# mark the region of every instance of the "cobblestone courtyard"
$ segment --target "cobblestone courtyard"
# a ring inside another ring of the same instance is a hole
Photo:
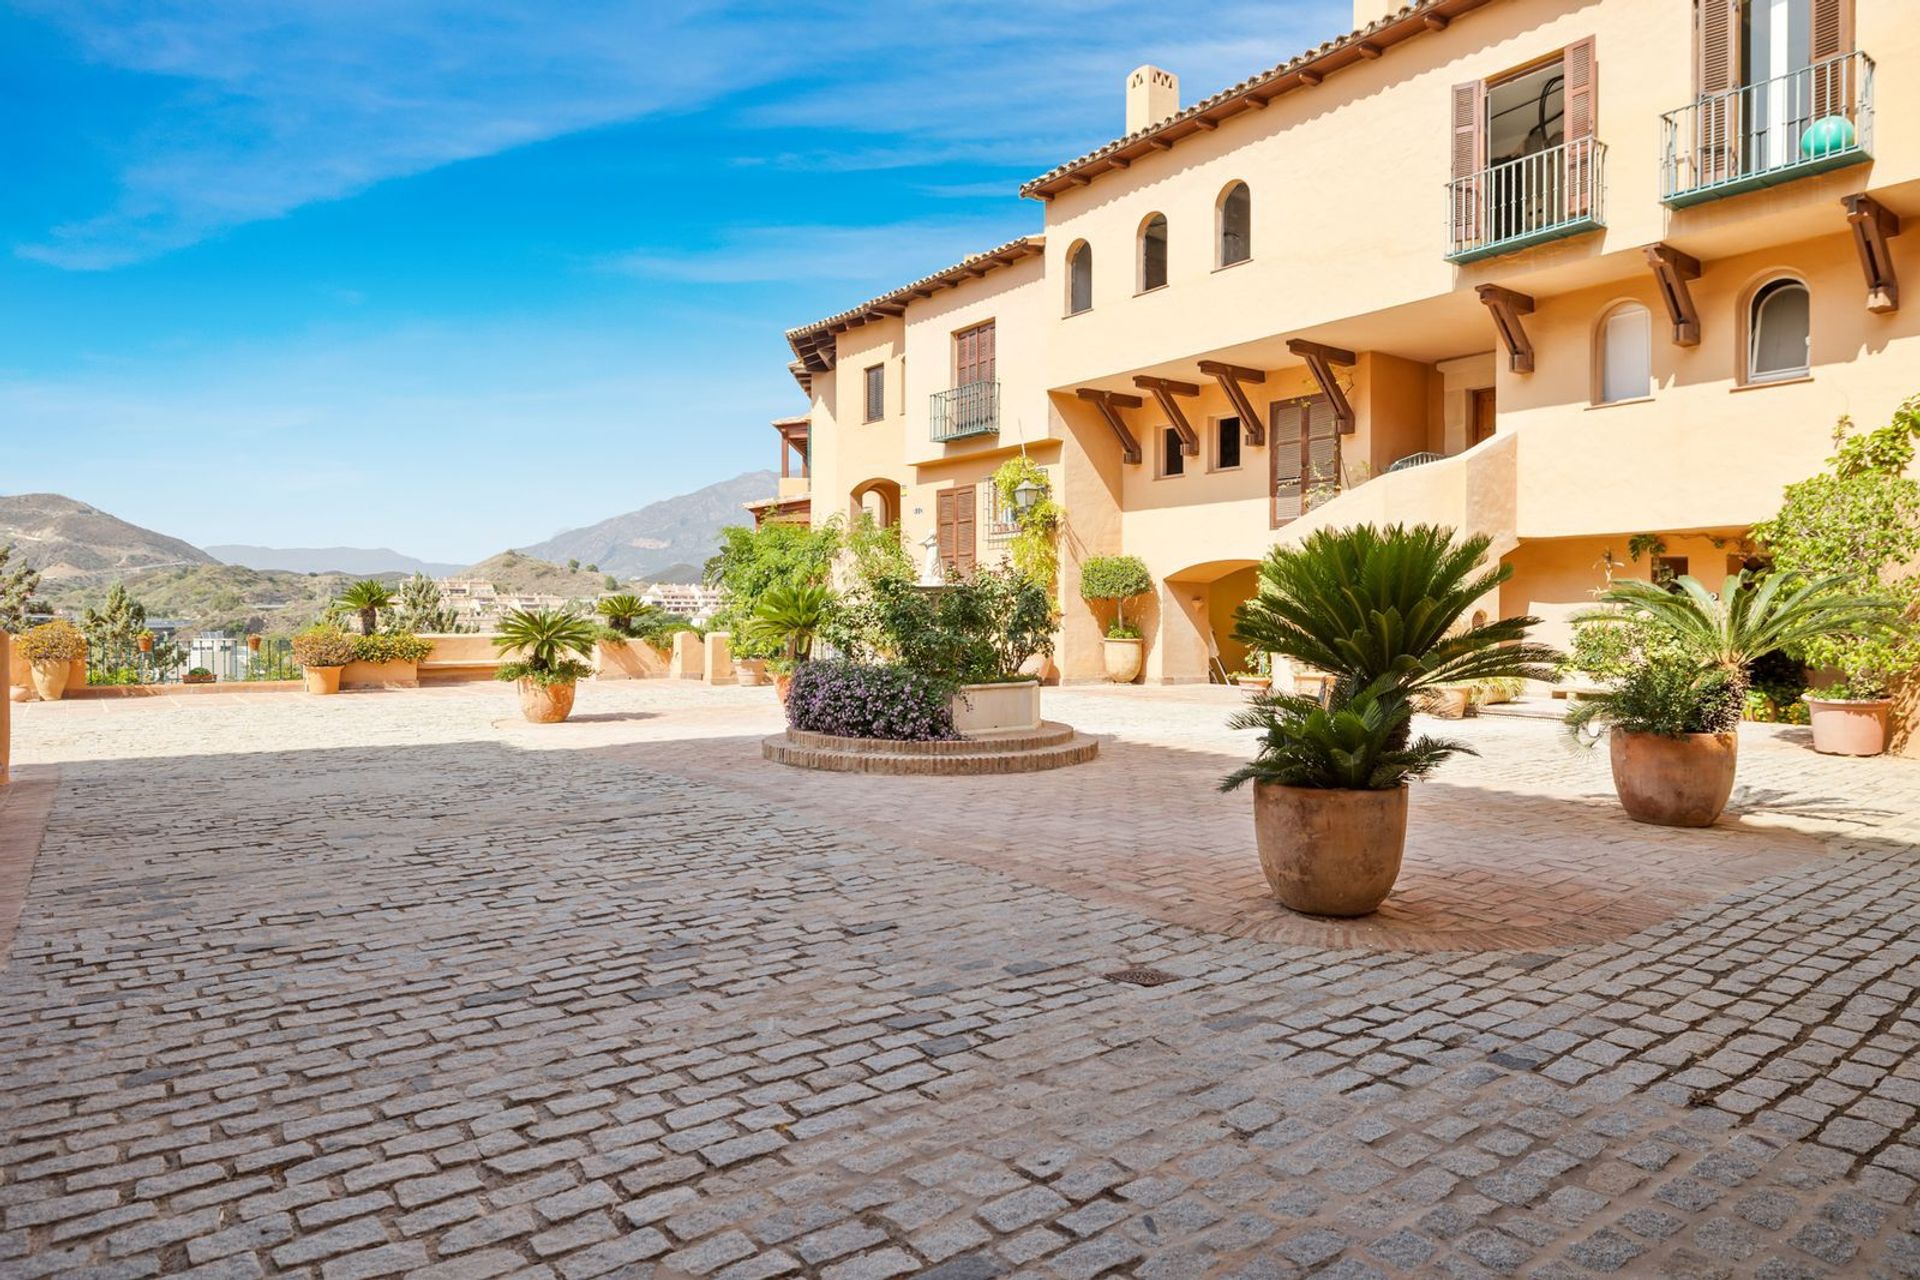
[[[1450,727],[1480,750],[1416,789],[1407,872],[1388,912],[1357,926],[1296,920],[1263,898],[1246,796],[1211,791],[1245,746],[1222,728],[1229,690],[1049,690],[1048,715],[1110,737],[1096,763],[1061,773],[990,779],[868,778],[795,772],[759,760],[757,738],[777,725],[770,691],[649,682],[584,688],[573,723],[528,727],[499,686],[319,698],[221,695],[16,707],[16,782],[0,805],[0,1098],[0,1276],[600,1277],[1183,1276],[1920,1276],[1915,985],[1920,979],[1920,763],[1815,757],[1799,731],[1750,729],[1732,815],[1707,833],[1636,828],[1613,805],[1603,753],[1575,754],[1550,723],[1487,719]],[[1131,966],[1174,979],[1140,987],[1107,976]]]

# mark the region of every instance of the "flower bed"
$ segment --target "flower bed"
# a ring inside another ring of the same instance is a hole
[[[947,740],[959,737],[953,718],[953,687],[902,667],[831,660],[805,663],[795,673],[786,704],[789,724],[793,729],[837,737],[913,741]]]

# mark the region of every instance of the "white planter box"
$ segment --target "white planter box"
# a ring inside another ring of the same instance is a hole
[[[953,700],[953,716],[956,729],[963,734],[971,735],[996,732],[1031,731],[1039,728],[1041,723],[1040,688],[1038,681],[964,685]]]

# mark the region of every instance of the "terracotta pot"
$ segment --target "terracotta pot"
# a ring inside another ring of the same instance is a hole
[[[1887,700],[1827,700],[1808,694],[1803,697],[1809,709],[1809,719],[1815,751],[1823,753],[1852,756],[1873,756],[1883,753],[1886,748],[1891,702]]]
[[[308,666],[302,668],[305,691],[313,695],[331,695],[338,694],[343,666],[321,667]]]
[[[1431,690],[1426,710],[1437,717],[1452,720],[1465,719],[1475,711],[1473,695],[1475,690],[1465,687],[1444,687]]]
[[[1136,639],[1105,638],[1103,642],[1104,665],[1108,680],[1115,683],[1131,683],[1139,676],[1142,665],[1142,640]]]
[[[1739,741],[1735,733],[1681,735],[1677,737],[1646,733],[1629,733],[1616,728],[1609,732],[1612,773],[1617,794],[1628,815],[1636,821],[1663,826],[1702,827],[1712,825],[1723,812],[1734,785]]]
[[[790,673],[776,673],[774,680],[777,698],[782,705],[787,702],[793,678]]]
[[[573,683],[555,684],[543,684],[527,679],[518,681],[521,710],[526,720],[533,723],[558,723],[567,720],[573,707],[576,687]]]
[[[1231,677],[1233,683],[1237,686],[1257,693],[1267,691],[1271,684],[1271,678],[1264,676],[1237,674]]]
[[[1307,788],[1257,782],[1254,795],[1255,834],[1262,867],[1278,901],[1295,911],[1317,916],[1352,917],[1373,912],[1391,892],[1401,866],[1407,823],[1408,791],[1406,784],[1390,790],[1368,791]]]
[[[136,643],[140,652],[145,653],[150,653],[153,649],[155,641],[152,636],[142,635],[137,638]]]
[[[736,671],[739,683],[744,686],[758,686],[767,683],[765,659],[745,658],[736,662]]]
[[[32,662],[30,666],[30,678],[37,697],[44,701],[60,701],[69,684],[73,664],[66,660]]]
[[[258,652],[262,645],[262,636],[257,633],[250,633],[247,637],[247,645],[250,651],[254,652]]]

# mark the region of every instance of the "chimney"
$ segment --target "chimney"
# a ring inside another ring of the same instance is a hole
[[[1398,12],[1408,4],[1411,0],[1353,0],[1353,29],[1358,30],[1364,28],[1381,19]]]
[[[1172,73],[1150,65],[1144,65],[1131,72],[1127,78],[1125,132],[1129,135],[1162,122],[1177,114],[1180,110],[1178,77]]]

